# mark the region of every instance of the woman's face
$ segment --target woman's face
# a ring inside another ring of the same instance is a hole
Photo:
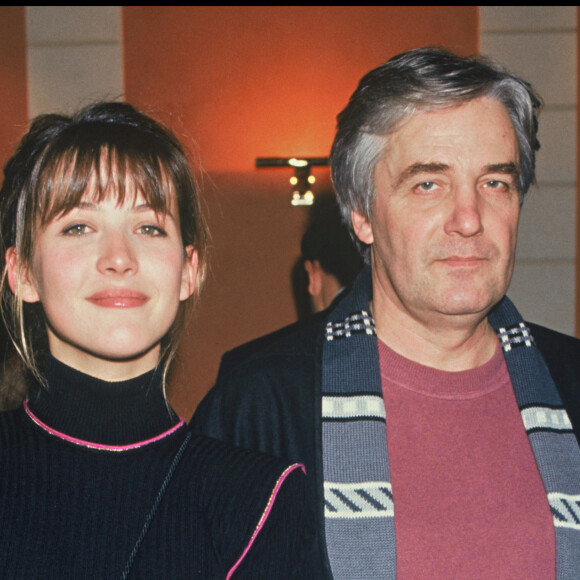
[[[79,370],[106,380],[119,380],[136,376],[151,369],[158,363],[161,340],[174,322],[180,302],[190,297],[194,291],[197,271],[197,254],[192,245],[183,248],[178,217],[173,209],[169,214],[155,213],[138,192],[126,197],[120,205],[114,193],[97,203],[90,194],[85,196],[79,206],[50,222],[36,233],[31,267],[21,277],[22,299],[27,302],[41,301],[45,314],[50,350],[55,358]],[[12,288],[16,275],[8,273]]]

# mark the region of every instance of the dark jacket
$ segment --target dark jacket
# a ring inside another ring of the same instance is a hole
[[[322,313],[305,322],[300,322],[241,346],[225,354],[222,360],[216,384],[200,404],[190,424],[192,429],[244,447],[263,451],[305,464],[309,480],[309,494],[308,501],[310,513],[318,531],[313,549],[317,552],[310,561],[316,562],[313,578],[332,578],[324,536],[324,509],[322,464],[321,375],[321,355],[326,313]],[[528,324],[552,375],[573,425],[576,436],[580,444],[580,340],[562,334],[534,324]]]

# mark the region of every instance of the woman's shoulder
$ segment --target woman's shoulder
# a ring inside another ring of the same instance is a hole
[[[209,524],[215,550],[221,557],[222,561],[229,562],[241,573],[240,577],[269,578],[282,566],[289,570],[303,560],[307,547],[305,531],[305,509],[303,500],[306,494],[306,478],[303,465],[293,464],[271,455],[240,448],[206,436],[192,434],[187,459],[196,466],[189,483],[199,511]]]
[[[208,481],[215,487],[216,477],[219,476],[220,485],[231,485],[233,490],[237,486],[247,483],[248,485],[261,484],[265,490],[279,481],[283,482],[293,471],[303,472],[302,466],[297,463],[293,464],[283,459],[262,452],[241,448],[207,436],[196,434],[191,434],[189,461],[196,466],[196,478]]]
[[[0,435],[2,438],[14,436],[16,440],[22,439],[21,432],[24,423],[24,411],[21,405],[21,407],[4,409],[0,408]]]

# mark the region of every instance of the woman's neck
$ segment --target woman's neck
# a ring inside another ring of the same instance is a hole
[[[55,340],[52,331],[48,328],[49,349],[53,357],[62,363],[78,371],[107,382],[114,382],[130,380],[156,368],[158,364],[160,355],[160,347],[158,343],[149,350],[134,358],[123,360],[114,360],[100,357],[92,353],[81,350],[75,346],[64,342]]]
[[[170,429],[180,422],[165,400],[161,388],[161,375],[159,371],[153,370],[125,381],[111,382],[82,373],[49,355],[43,366],[43,373],[47,383],[46,388],[40,388],[30,399],[28,405],[32,413],[52,429],[73,438],[109,445],[127,445],[154,438]]]

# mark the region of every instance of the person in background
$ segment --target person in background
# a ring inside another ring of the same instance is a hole
[[[355,245],[347,228],[342,222],[338,206],[334,203],[324,205],[322,210],[314,215],[301,240],[301,257],[308,276],[308,291],[310,296],[312,309],[314,313],[322,311],[330,307],[352,284],[363,266],[363,261]]]
[[[305,578],[301,565],[307,541],[302,499],[305,492],[305,476],[299,464],[236,448],[203,436],[193,436],[165,399],[167,375],[182,332],[206,273],[206,231],[196,184],[183,147],[169,130],[127,103],[105,102],[92,105],[71,116],[48,114],[36,118],[6,166],[0,197],[2,253],[2,313],[12,340],[28,371],[28,397],[18,408],[0,413],[0,569],[4,578]]]
[[[232,366],[235,350],[224,355],[217,382],[195,412],[191,429],[254,449],[268,451],[305,464],[311,479],[307,502],[317,529],[317,578],[478,579],[514,578],[571,580],[580,577],[580,341],[524,320],[506,294],[513,273],[520,210],[534,176],[540,99],[530,85],[494,61],[481,57],[464,58],[440,48],[421,48],[402,53],[365,75],[339,117],[331,154],[332,177],[344,220],[355,236],[367,263],[351,290],[325,318],[297,328]]]

